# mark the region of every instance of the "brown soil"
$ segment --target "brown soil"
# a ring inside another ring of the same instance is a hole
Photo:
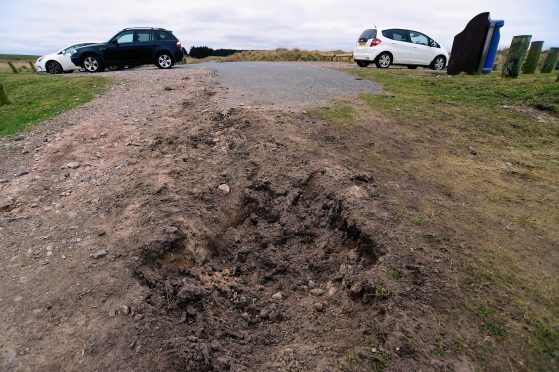
[[[440,318],[451,313],[461,291],[445,280],[455,268],[444,251],[438,249],[440,236],[418,239],[415,227],[396,218],[397,203],[386,184],[377,180],[379,173],[362,151],[373,129],[357,128],[350,134],[303,113],[281,114],[250,108],[224,110],[217,105],[223,93],[206,70],[178,69],[167,71],[129,71],[112,74],[123,79],[104,96],[36,127],[21,140],[5,139],[0,145],[0,365],[6,370],[342,370],[387,367],[392,370],[467,369],[473,365],[465,355],[450,360],[437,357],[437,348],[454,329],[440,326]],[[217,189],[222,183],[231,186],[228,194]],[[21,167],[29,167],[29,174],[15,176]],[[397,141],[389,132],[378,136]]]

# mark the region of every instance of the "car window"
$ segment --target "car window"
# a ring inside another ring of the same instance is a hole
[[[152,31],[145,31],[136,31],[136,32],[134,36],[134,42],[149,42],[153,41]]]
[[[133,41],[133,35],[134,35],[133,31],[126,31],[117,36],[116,40],[117,40],[118,43],[129,43]]]
[[[66,48],[63,52],[63,53],[68,54],[69,54],[73,53],[76,49],[77,46],[72,46],[68,48]]]
[[[377,36],[377,30],[375,29],[370,29],[363,31],[361,35],[359,37],[359,41],[365,41],[376,38]]]
[[[429,46],[432,47],[436,48],[440,48],[440,45],[432,39],[430,37],[429,39]]]
[[[171,40],[173,39],[170,33],[162,31],[157,31],[156,34],[158,40]]]
[[[389,29],[387,30],[383,30],[382,32],[383,36],[384,36],[390,39],[397,41],[409,42],[409,33],[407,30],[399,29]]]
[[[429,38],[425,35],[421,33],[414,31],[410,31],[409,34],[410,34],[410,38],[412,43],[417,44],[428,46],[429,46]]]

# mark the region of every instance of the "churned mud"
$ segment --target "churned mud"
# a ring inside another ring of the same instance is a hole
[[[87,104],[43,123],[21,137],[1,140],[0,153],[0,369],[21,370],[343,370],[387,367],[396,370],[469,366],[467,359],[451,364],[432,357],[441,331],[430,304],[431,295],[444,291],[451,297],[454,289],[441,282],[439,270],[428,266],[436,257],[394,217],[394,202],[374,177],[373,165],[356,150],[360,132],[347,139],[339,129],[303,113],[285,113],[245,107],[222,109],[223,88],[215,84],[210,71],[202,69],[175,69],[168,71],[129,71],[110,73],[120,81],[104,95]],[[390,269],[396,261],[401,270]]]

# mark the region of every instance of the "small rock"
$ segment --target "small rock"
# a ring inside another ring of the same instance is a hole
[[[312,289],[316,288],[316,283],[314,281],[310,280],[308,282],[308,288]]]
[[[313,308],[318,312],[322,312],[324,310],[325,306],[323,302],[316,302],[313,304]]]
[[[80,163],[78,162],[71,162],[67,164],[66,167],[72,169],[76,169],[80,167]]]
[[[270,313],[270,311],[268,309],[264,308],[260,310],[259,315],[261,319],[267,319]]]
[[[91,254],[91,257],[95,258],[93,259],[98,259],[106,256],[108,252],[105,250],[99,250]]]
[[[37,309],[33,309],[32,312],[33,315],[37,315],[41,313],[44,310],[40,308]]]
[[[325,291],[319,288],[315,288],[311,290],[310,293],[315,296],[319,296],[323,295],[324,292]]]
[[[137,321],[141,321],[144,317],[144,315],[142,314],[137,314],[134,316],[134,320]]]
[[[218,192],[222,195],[228,195],[230,193],[231,189],[229,185],[227,184],[222,184],[218,186]]]
[[[121,315],[128,316],[130,313],[130,307],[126,305],[121,305],[118,310],[118,314]]]
[[[23,299],[24,298],[20,295],[19,295],[14,298],[14,302],[21,302]]]
[[[333,296],[337,293],[337,289],[335,287],[331,287],[328,291],[328,296],[332,297]]]
[[[247,320],[251,317],[250,316],[247,312],[243,312],[241,315],[242,318],[246,320]]]
[[[14,141],[21,141],[25,139],[26,138],[22,135],[18,135],[14,137]]]
[[[0,184],[4,184],[9,182],[9,180],[7,179],[0,179]]]
[[[29,257],[35,257],[38,253],[31,248],[30,247],[27,251],[26,256]]]
[[[29,167],[21,166],[23,167],[19,167],[16,172],[16,176],[19,177],[27,174],[30,173],[31,169]]]
[[[116,316],[116,312],[113,308],[113,310],[110,310],[108,314],[111,318],[114,318]]]
[[[281,292],[277,292],[272,295],[272,299],[276,301],[282,301],[283,299],[283,294]]]
[[[473,147],[471,146],[469,146],[468,149],[470,153],[470,154],[475,155],[477,155],[477,153]]]
[[[187,335],[187,340],[191,342],[197,342],[198,340],[199,339],[195,336],[192,335],[188,336]]]
[[[396,108],[396,112],[397,110],[398,112],[402,110],[400,108]]]
[[[173,234],[178,232],[178,228],[177,228],[173,226],[168,226],[164,228],[164,232],[167,234]]]
[[[67,257],[65,255],[61,255],[62,259],[66,259]]]

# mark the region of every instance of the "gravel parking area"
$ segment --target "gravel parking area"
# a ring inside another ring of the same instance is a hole
[[[234,107],[242,105],[271,107],[288,109],[322,105],[333,99],[345,96],[352,96],[360,92],[381,93],[380,87],[372,81],[358,80],[354,77],[338,70],[316,63],[266,62],[239,62],[223,63],[209,62],[194,65],[176,66],[180,68],[197,68],[209,69],[215,72],[215,80],[224,87],[228,89],[228,93],[220,103],[225,107]]]

